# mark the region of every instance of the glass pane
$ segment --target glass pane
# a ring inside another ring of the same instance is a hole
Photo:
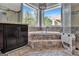
[[[60,26],[61,24],[61,8],[60,7],[58,8],[52,9],[54,8],[47,10],[45,10],[44,13],[44,17],[43,22],[44,26],[48,27],[53,26]]]
[[[37,22],[36,15],[37,14],[36,10],[27,5],[23,4],[22,9],[23,16],[22,23],[24,24],[28,24],[30,26],[36,26]]]

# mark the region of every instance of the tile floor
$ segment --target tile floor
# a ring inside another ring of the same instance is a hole
[[[65,49],[53,49],[49,50],[51,49],[47,50],[46,49],[42,50],[37,50],[31,49],[31,48],[27,46],[23,46],[23,47],[18,48],[11,51],[7,52],[4,54],[0,53],[0,56],[70,56],[64,52],[62,51]]]

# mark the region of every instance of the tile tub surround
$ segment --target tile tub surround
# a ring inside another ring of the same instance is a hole
[[[47,31],[33,31],[35,32],[29,32],[28,34],[29,36],[29,40],[52,40],[61,39],[61,33],[59,32],[55,32],[49,31],[45,32]]]
[[[61,40],[33,40],[29,41],[29,46],[33,49],[41,50],[44,49],[55,49],[56,50],[60,48],[62,49],[63,48]]]
[[[28,31],[30,32],[33,31],[31,32],[36,31],[47,31],[45,30],[50,31],[51,31],[55,32],[53,31],[58,32],[62,32],[63,28],[62,30],[62,27],[58,27],[55,26],[51,27],[46,27],[48,28],[44,27],[39,28],[41,27],[28,27]]]
[[[50,31],[46,32],[42,31],[37,31],[35,32],[29,32],[28,35],[29,35],[28,44],[32,49],[40,49],[38,50],[43,49],[48,49],[57,48],[55,49],[59,48],[63,48],[61,40],[61,33],[59,32],[54,32]]]

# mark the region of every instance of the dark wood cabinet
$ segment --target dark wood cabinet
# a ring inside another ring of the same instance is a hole
[[[25,45],[28,43],[28,26],[27,25],[17,24],[0,24],[0,48],[2,53],[5,53],[6,52],[14,49]]]

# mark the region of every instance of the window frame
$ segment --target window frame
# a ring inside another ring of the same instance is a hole
[[[38,27],[39,26],[38,23],[38,10],[27,4],[23,3],[22,4],[22,9],[21,7],[22,15],[22,21],[23,19],[23,5],[27,7],[32,9],[34,12],[35,14],[36,12],[35,16],[36,24],[35,26],[31,26],[27,25],[30,27]],[[22,24],[24,24],[26,23],[23,23],[21,20]]]

